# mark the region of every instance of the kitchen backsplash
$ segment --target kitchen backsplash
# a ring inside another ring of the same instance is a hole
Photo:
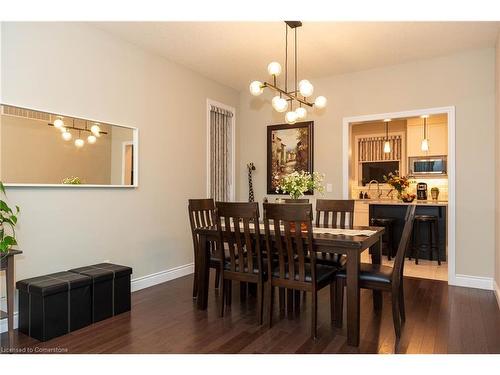
[[[448,200],[448,179],[444,178],[419,178],[417,179],[413,179],[414,183],[411,183],[409,189],[410,192],[416,193],[416,189],[417,183],[422,182],[427,183],[428,187],[428,199],[431,200],[431,189],[436,186],[439,190],[438,200]],[[373,198],[377,198],[377,188],[376,184],[372,184],[370,192],[368,189],[368,185],[360,187],[356,186],[351,189],[351,197],[358,200],[360,191],[367,192]],[[397,192],[393,191],[392,193],[389,193],[391,189],[385,184],[380,184],[380,189],[382,193],[382,198],[387,198],[388,194],[393,196],[393,199],[397,199]]]

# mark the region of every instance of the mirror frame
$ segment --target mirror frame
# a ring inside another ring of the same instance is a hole
[[[4,187],[24,187],[28,188],[32,187],[63,188],[138,188],[139,166],[139,128],[127,125],[118,125],[112,122],[87,118],[81,116],[58,113],[51,111],[4,102],[0,100],[0,106],[4,105],[51,114],[51,115],[67,117],[114,126],[130,129],[133,131],[133,140],[134,150],[133,154],[134,178],[133,184],[129,185],[120,185],[86,184],[45,184],[23,183],[11,183],[5,182]]]

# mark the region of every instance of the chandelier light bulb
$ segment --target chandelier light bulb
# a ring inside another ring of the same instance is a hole
[[[92,133],[96,136],[99,136],[100,132],[100,128],[99,125],[95,124],[90,128],[90,129]]]
[[[307,116],[307,112],[305,108],[301,107],[299,107],[295,110],[296,116],[297,114],[297,119],[303,119]]]
[[[384,153],[391,153],[391,146],[389,141],[385,141],[384,143],[384,147],[383,149]]]
[[[318,96],[315,100],[314,104],[315,106],[316,107],[320,109],[325,108],[327,104],[327,100],[326,97],[322,96]]]
[[[84,140],[80,138],[76,139],[74,143],[76,147],[80,148],[84,146]]]
[[[421,143],[421,150],[425,152],[429,151],[429,140],[427,139],[423,139]]]
[[[56,129],[61,129],[64,125],[64,123],[62,119],[58,118],[54,121],[54,123],[53,124]]]
[[[289,124],[294,124],[297,120],[297,113],[294,111],[290,111],[286,113],[285,117],[285,121]]]
[[[66,141],[67,141],[71,140],[72,136],[72,135],[69,131],[65,130],[62,134],[62,138]]]
[[[301,80],[299,83],[299,91],[302,96],[307,97],[311,96],[313,94],[314,88],[312,84],[307,80]]]
[[[282,70],[281,65],[277,62],[271,62],[268,66],[267,68],[270,75],[278,76],[280,75]]]
[[[253,81],[250,85],[249,87],[251,95],[258,96],[263,93],[263,91],[262,82],[258,81]]]
[[[274,109],[278,112],[284,112],[287,110],[288,106],[288,102],[286,99],[282,98],[278,95],[272,98],[272,105]]]
[[[94,135],[89,135],[87,138],[88,143],[91,144],[95,144],[97,140],[96,136]]]

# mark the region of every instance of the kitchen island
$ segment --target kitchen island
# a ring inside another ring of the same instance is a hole
[[[403,229],[406,210],[408,205],[413,204],[417,206],[416,211],[416,215],[432,215],[438,217],[438,228],[439,240],[438,247],[441,261],[446,261],[447,257],[446,251],[447,233],[447,201],[415,201],[411,203],[407,203],[393,200],[365,200],[369,205],[369,217],[370,223],[372,218],[393,218],[397,220],[394,226],[393,239],[396,247],[399,243]],[[429,243],[429,232],[426,225],[420,229],[420,237],[417,242]],[[435,257],[433,259],[429,247],[420,249],[419,256],[420,259],[436,260]],[[406,254],[409,256],[413,247],[411,242]]]

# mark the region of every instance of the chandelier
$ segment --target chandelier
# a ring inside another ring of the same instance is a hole
[[[285,60],[284,83],[284,88],[278,87],[277,77],[282,73],[282,66],[277,62],[271,62],[268,66],[268,72],[272,77],[272,83],[256,81],[251,82],[249,87],[251,95],[258,96],[263,93],[265,87],[269,88],[278,93],[271,99],[272,106],[276,111],[281,113],[286,112],[285,117],[285,121],[289,124],[293,124],[300,120],[304,119],[307,115],[306,107],[324,108],[327,103],[327,99],[323,96],[319,96],[315,98],[314,102],[311,102],[309,98],[313,95],[314,87],[308,80],[304,79],[298,82],[297,45],[297,28],[302,26],[301,21],[285,21]],[[294,89],[289,91],[288,82],[288,37],[289,29],[293,30],[294,34]]]
[[[88,121],[85,120],[85,127],[79,127],[75,126],[75,119],[71,119],[73,124],[68,125],[64,122],[64,118],[62,116],[58,116],[53,122],[47,125],[52,126],[61,132],[62,139],[65,141],[71,141],[73,138],[73,132],[77,138],[73,141],[76,148],[82,148],[85,144],[82,134],[84,135],[88,133],[87,139],[87,143],[91,144],[95,144],[97,142],[97,138],[101,136],[101,134],[106,134],[108,132],[102,131],[98,123],[94,123],[89,127]]]

